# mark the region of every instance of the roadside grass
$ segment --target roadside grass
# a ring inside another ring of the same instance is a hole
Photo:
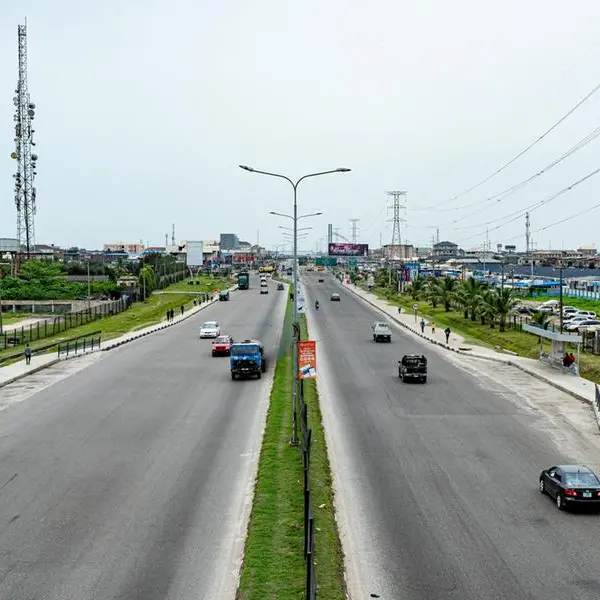
[[[188,310],[193,304],[194,296],[182,295],[160,294],[149,297],[147,301],[134,303],[131,308],[119,314],[102,318],[87,324],[71,328],[61,333],[31,342],[30,347],[34,349],[52,344],[57,344],[64,340],[79,336],[88,335],[95,331],[102,331],[102,342],[165,320],[167,310],[173,308],[177,314],[182,304]],[[0,357],[9,356],[23,350],[23,345],[0,351]]]
[[[465,342],[491,348],[498,346],[506,350],[516,353],[520,356],[537,359],[539,355],[539,338],[529,333],[508,328],[505,332],[500,332],[497,325],[492,329],[489,324],[481,325],[479,320],[474,322],[469,319],[465,319],[462,312],[453,310],[446,312],[443,307],[434,308],[428,303],[424,301],[416,301],[419,307],[418,312],[419,317],[424,316],[430,321],[434,322],[438,328],[444,329],[448,326],[454,332],[465,338]],[[581,352],[580,359],[580,376],[600,384],[600,356]],[[416,302],[407,296],[390,296],[381,288],[373,288],[378,297],[388,300],[392,305],[401,306],[408,314],[413,314],[412,304]],[[550,345],[547,339],[544,343],[546,348]]]
[[[172,284],[160,291],[164,293],[171,291],[186,292],[211,292],[217,289],[225,289],[234,285],[234,281],[226,277],[213,277],[210,275],[201,275],[200,277],[196,278],[189,277],[179,282]],[[194,281],[193,285],[189,284],[190,281]],[[194,283],[199,280],[199,284]]]
[[[169,294],[178,284],[165,288],[160,294],[152,294],[145,302],[136,302],[127,310],[119,314],[102,318],[87,324],[74,327],[53,336],[49,336],[30,343],[32,349],[54,344],[79,336],[85,336],[96,331],[101,331],[103,342],[166,320],[166,310],[174,309],[178,315],[182,304],[187,311],[193,306],[193,301],[197,300],[197,296],[192,294]],[[211,291],[216,287],[231,287],[231,282],[226,279],[207,276],[200,276],[201,284],[193,287],[193,291]],[[0,358],[18,353],[25,346],[21,345],[0,351]],[[193,286],[186,286],[184,291],[188,291]],[[31,315],[25,315],[25,319]]]
[[[288,301],[285,315],[281,348],[275,369],[275,376],[262,446],[244,557],[236,600],[301,600],[305,599],[306,567],[303,550],[304,535],[303,524],[303,475],[302,456],[298,449],[289,445],[292,431],[292,362],[291,330],[294,306]],[[309,426],[313,429],[310,473],[315,520],[315,551],[316,575],[320,599],[344,600],[343,561],[333,510],[331,476],[318,404],[317,390],[313,382],[305,382],[305,399],[308,405]],[[325,503],[324,509],[316,508]],[[305,320],[303,330],[306,335]]]

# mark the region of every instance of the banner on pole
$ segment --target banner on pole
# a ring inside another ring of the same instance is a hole
[[[312,340],[306,340],[298,342],[298,357],[299,379],[315,379],[317,375],[316,362],[316,341]]]

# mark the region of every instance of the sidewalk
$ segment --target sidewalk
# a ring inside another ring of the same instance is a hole
[[[491,361],[513,366],[550,385],[557,389],[589,404],[593,404],[595,396],[595,382],[563,372],[537,360],[496,351],[492,349],[465,343],[464,338],[452,331],[447,345],[443,328],[436,328],[434,334],[428,319],[418,314],[415,321],[414,313],[398,313],[396,306],[389,305],[387,301],[380,299],[374,294],[366,291],[352,284],[343,284],[345,288],[380,310],[397,323],[422,338],[430,342],[462,355]],[[421,333],[420,321],[423,317],[426,321],[425,332]]]
[[[26,365],[26,360],[22,360],[0,368],[0,389],[10,383],[58,363],[58,362],[90,354],[91,350],[58,358],[56,352],[32,356],[30,365]],[[199,312],[218,301],[218,294],[215,294],[211,300],[204,304],[192,308],[183,314],[176,315],[172,322],[163,321],[109,340],[102,343],[100,351],[108,351],[127,343],[161,330],[171,327],[194,316]],[[237,289],[237,285],[229,288],[229,292]]]

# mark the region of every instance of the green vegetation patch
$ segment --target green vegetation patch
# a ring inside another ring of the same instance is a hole
[[[435,323],[438,329],[444,329],[448,327],[455,333],[465,338],[465,342],[491,348],[499,347],[527,358],[537,359],[539,355],[539,338],[529,333],[519,330],[519,323],[525,319],[520,315],[516,315],[517,329],[513,329],[511,324],[504,332],[500,331],[497,321],[491,329],[489,315],[483,324],[478,316],[474,321],[469,317],[465,318],[463,310],[457,310],[453,302],[448,312],[440,305],[433,307],[430,302],[424,300],[412,298],[408,293],[399,295],[389,292],[386,288],[378,287],[372,291],[380,298],[385,299],[394,305],[400,306],[408,313],[413,314],[412,304],[416,303],[419,307],[418,312],[419,317],[424,316]],[[600,356],[587,353],[580,353],[580,376],[600,384]],[[567,299],[563,298],[564,304],[584,308],[582,299]],[[545,347],[549,348],[549,341],[545,340]],[[507,320],[512,323],[512,315]],[[517,296],[516,300],[520,302],[521,298]],[[531,300],[525,296],[522,300]]]
[[[294,306],[288,301],[284,321],[283,338],[286,343],[277,361],[259,466],[237,600],[301,600],[305,599],[306,565],[304,557],[303,496],[303,475],[302,456],[300,450],[289,445],[292,432],[292,348],[290,335]],[[305,386],[305,399],[308,405],[309,425],[312,429],[311,471],[312,500],[315,519],[315,551],[316,575],[320,599],[344,600],[343,557],[333,512],[333,497],[331,477],[315,383],[306,381]],[[301,323],[301,331],[306,338],[306,323],[304,319]],[[324,509],[317,508],[324,503]]]
[[[232,279],[225,277],[213,277],[209,275],[201,275],[200,277],[188,278],[185,279],[180,282],[170,285],[163,290],[165,292],[173,291],[186,292],[204,292],[202,293],[212,292],[215,290],[227,289],[233,286],[235,283]],[[194,282],[191,284],[188,282]]]

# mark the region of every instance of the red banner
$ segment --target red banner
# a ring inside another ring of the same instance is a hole
[[[299,379],[315,379],[317,375],[316,364],[316,341],[312,340],[306,340],[298,342],[298,357]]]

